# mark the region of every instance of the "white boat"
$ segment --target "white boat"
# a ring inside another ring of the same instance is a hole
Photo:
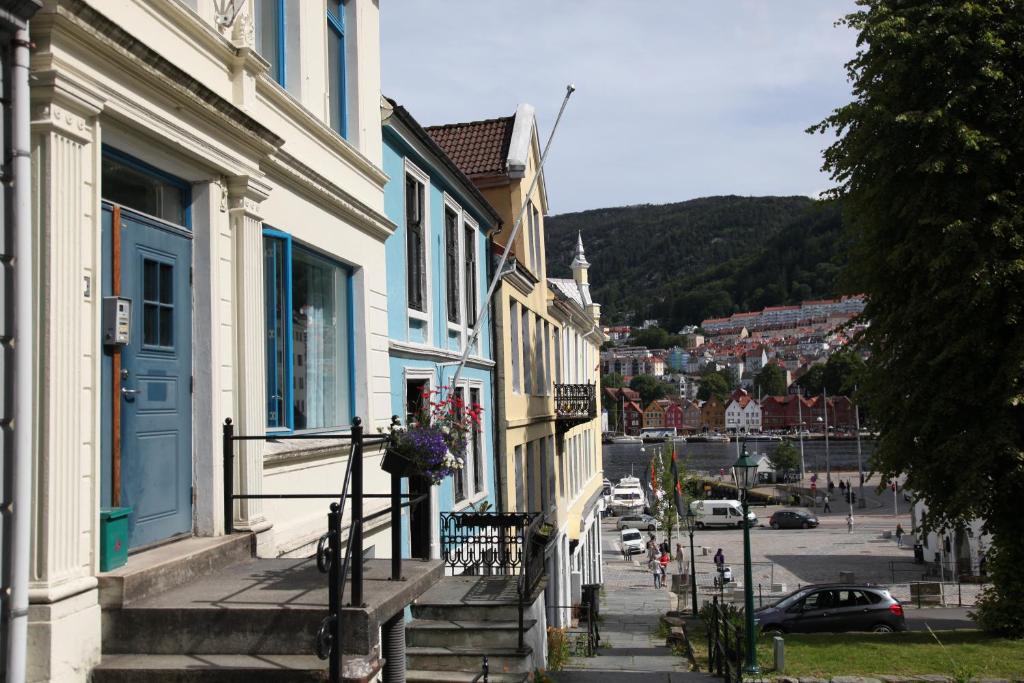
[[[675,427],[665,428],[651,428],[642,428],[640,436],[643,442],[648,443],[663,442],[669,439],[675,439],[677,431]]]
[[[618,435],[611,437],[611,443],[620,444],[643,443],[642,439],[638,436],[632,435]]]
[[[618,484],[612,488],[611,498],[608,507],[614,515],[623,515],[643,512],[647,503],[645,494],[637,477],[629,475],[621,478]]]
[[[706,434],[701,434],[689,437],[688,441],[692,442],[711,443],[727,443],[730,441],[730,437],[726,435],[717,433],[708,433]]]

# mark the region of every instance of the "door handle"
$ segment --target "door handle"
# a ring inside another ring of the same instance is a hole
[[[122,395],[126,401],[134,401],[134,396],[140,393],[140,390],[123,387],[122,386],[121,391]]]

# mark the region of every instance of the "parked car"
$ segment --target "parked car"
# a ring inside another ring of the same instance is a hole
[[[661,524],[655,517],[645,514],[639,514],[637,515],[629,515],[619,518],[616,524],[617,529],[621,530],[625,528],[644,529],[652,531],[661,528]]]
[[[804,529],[817,527],[820,524],[818,518],[810,511],[804,508],[789,508],[777,510],[772,515],[768,523],[772,529],[789,528],[800,528]]]
[[[717,526],[742,528],[743,522],[742,506],[738,500],[709,500],[692,501],[690,507],[696,518],[695,526],[699,529]],[[747,515],[748,526],[757,526],[757,515],[751,511]]]
[[[622,547],[624,552],[630,555],[644,552],[645,546],[642,535],[639,530],[631,528],[621,529],[620,537]]]
[[[755,622],[764,634],[859,631],[884,632],[903,631],[907,629],[902,605],[885,589],[875,586],[847,584],[809,585],[791,593],[773,604],[755,610]]]

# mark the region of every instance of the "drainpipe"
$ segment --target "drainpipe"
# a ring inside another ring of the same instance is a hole
[[[11,586],[11,603],[7,679],[12,683],[21,683],[26,677],[29,558],[31,546],[31,482],[33,459],[33,417],[34,393],[32,383],[33,365],[32,246],[30,178],[31,171],[29,115],[29,34],[27,28],[17,29],[13,42],[13,65],[11,71],[12,117],[11,126],[13,191],[14,279],[14,389],[13,432],[14,444],[12,500],[13,504]]]

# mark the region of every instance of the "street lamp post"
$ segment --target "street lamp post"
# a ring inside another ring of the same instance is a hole
[[[743,670],[744,674],[757,675],[761,672],[757,662],[751,555],[748,517],[749,513],[748,495],[756,476],[757,464],[748,453],[744,444],[743,453],[731,469],[738,489],[742,491],[741,499],[743,520],[744,562],[744,586],[746,633],[746,659]]]
[[[697,603],[697,593],[695,569],[694,537],[695,523],[695,516],[692,509],[688,509],[683,518],[686,530],[688,532],[690,541],[690,568],[691,604],[693,616],[697,616],[698,612]]]

